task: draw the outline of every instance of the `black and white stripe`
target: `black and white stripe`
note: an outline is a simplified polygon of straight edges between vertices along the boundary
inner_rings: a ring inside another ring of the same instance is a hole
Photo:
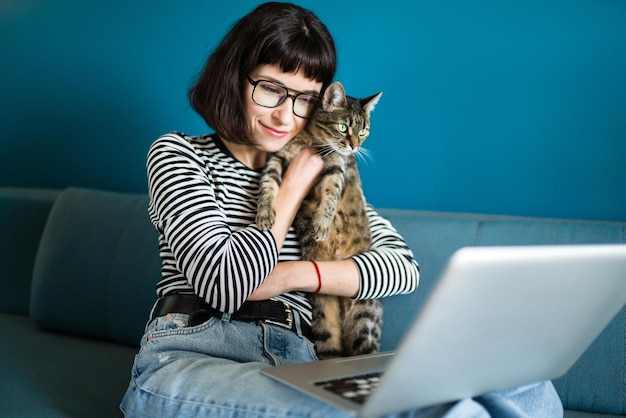
[[[301,259],[301,250],[293,231],[289,233],[279,256],[270,231],[261,231],[255,226],[256,206],[260,171],[249,169],[235,159],[217,138],[212,136],[192,137],[177,133],[161,136],[149,149],[147,165],[150,200],[149,215],[159,234],[159,244],[162,261],[162,279],[157,285],[157,295],[162,296],[175,292],[198,294],[217,310],[231,313],[237,310],[246,299],[267,277],[278,261],[297,260]],[[362,280],[359,298],[374,298],[413,291],[418,284],[419,272],[411,252],[396,231],[370,207],[368,211],[373,242],[372,251],[353,257],[361,273]],[[310,323],[311,307],[304,293],[294,292],[274,298],[286,302],[298,311],[306,322]]]

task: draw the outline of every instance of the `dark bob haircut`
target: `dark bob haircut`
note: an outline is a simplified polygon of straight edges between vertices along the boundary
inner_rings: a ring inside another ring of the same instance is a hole
[[[259,6],[237,22],[208,58],[194,85],[188,90],[188,97],[192,107],[220,137],[230,141],[245,144],[253,144],[248,132],[245,118],[243,93],[245,77],[259,65],[278,65],[282,71],[294,73],[300,70],[308,78],[322,83],[324,88],[332,82],[336,68],[336,53],[334,41],[325,25],[310,11],[289,3],[270,2]]]

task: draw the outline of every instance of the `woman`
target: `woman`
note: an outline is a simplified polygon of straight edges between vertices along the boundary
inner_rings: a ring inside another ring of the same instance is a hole
[[[273,365],[317,360],[309,335],[312,310],[305,294],[314,291],[357,298],[376,298],[414,291],[418,281],[418,267],[410,250],[392,226],[371,208],[367,209],[373,236],[372,250],[346,260],[318,262],[319,274],[311,263],[300,260],[299,244],[290,227],[301,202],[320,175],[323,163],[320,156],[310,149],[303,150],[288,166],[277,197],[275,225],[267,232],[254,226],[259,177],[270,153],[279,150],[305,126],[310,110],[295,103],[298,95],[318,96],[334,77],[336,62],[334,42],[326,27],[310,12],[292,4],[264,3],[237,22],[210,57],[189,95],[193,107],[217,133],[196,138],[177,133],[162,136],[152,146],[147,157],[151,219],[159,233],[163,276],[157,287],[158,297],[132,370],[132,378],[121,407],[127,416],[189,417],[272,416],[342,416],[341,412],[260,375],[259,369]],[[529,398],[539,409],[529,409],[530,414],[556,410],[554,389],[546,383],[507,394],[493,394],[489,402],[506,411],[526,407]],[[461,402],[413,412],[414,416],[488,416],[484,404],[470,399]],[[260,102],[254,88],[258,80],[268,80],[288,89],[289,95],[280,103]],[[287,322],[287,310],[293,319]]]

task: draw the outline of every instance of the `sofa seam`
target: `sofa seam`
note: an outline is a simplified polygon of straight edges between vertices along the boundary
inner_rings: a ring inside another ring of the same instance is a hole
[[[473,235],[472,240],[472,246],[477,246],[478,241],[479,239],[480,231],[485,221],[479,220],[477,221],[476,222],[476,226],[475,226]]]

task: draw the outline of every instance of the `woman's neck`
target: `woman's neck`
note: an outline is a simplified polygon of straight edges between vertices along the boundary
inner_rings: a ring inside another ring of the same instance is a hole
[[[262,151],[254,146],[249,145],[245,145],[223,140],[224,145],[236,159],[249,168],[256,170],[263,168],[266,164],[268,155],[267,151]]]

